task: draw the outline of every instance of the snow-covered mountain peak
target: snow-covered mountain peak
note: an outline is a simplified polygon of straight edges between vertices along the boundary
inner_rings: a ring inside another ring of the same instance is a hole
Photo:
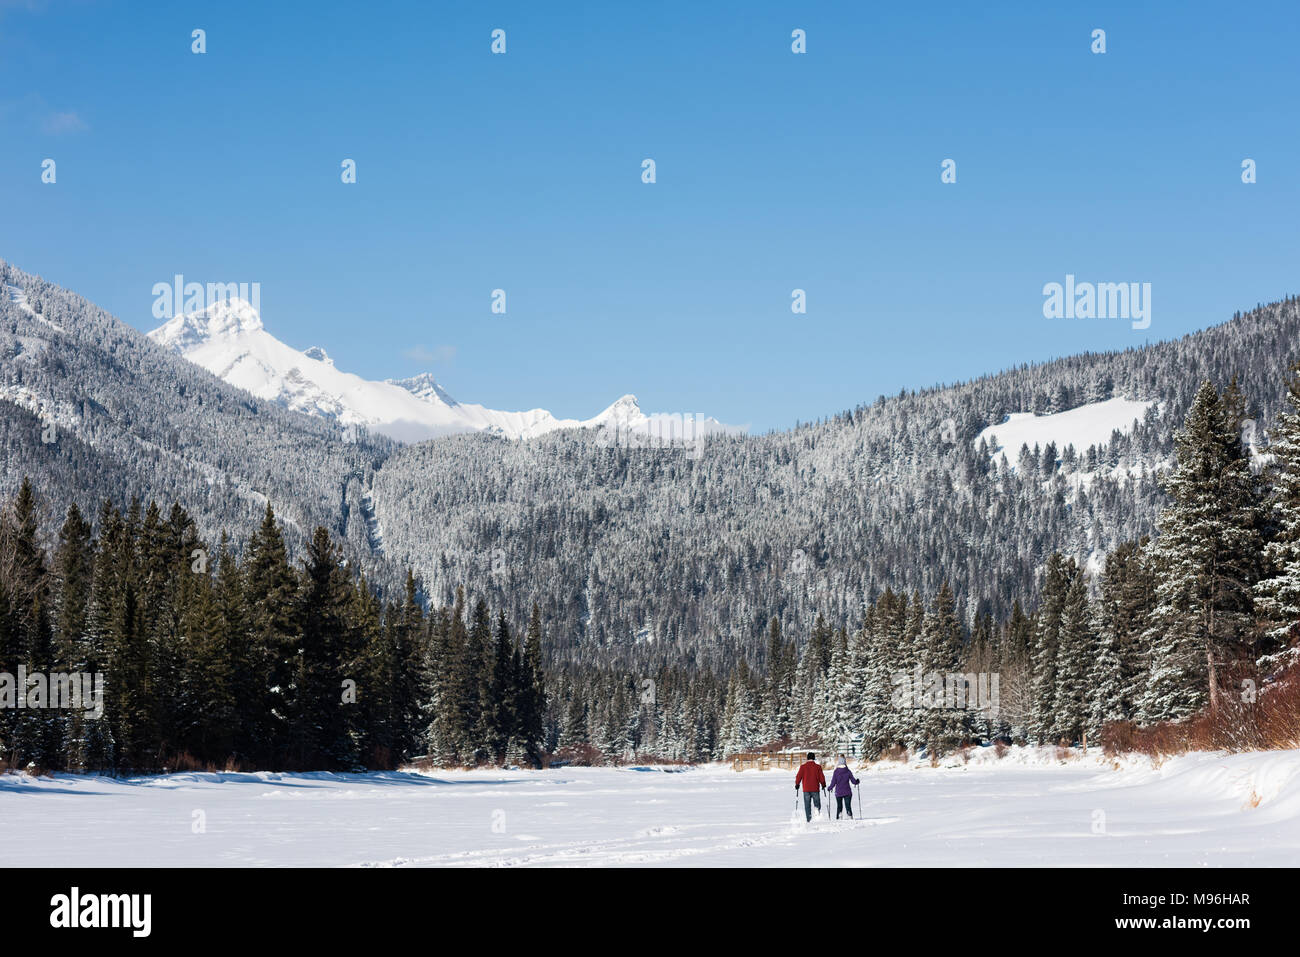
[[[535,437],[557,429],[590,427],[644,428],[651,419],[642,413],[634,395],[624,395],[592,420],[558,419],[544,408],[512,413],[456,401],[428,372],[400,380],[374,381],[338,369],[323,348],[315,346],[300,352],[266,332],[256,308],[242,299],[227,299],[197,312],[174,318],[149,334],[150,338],[236,386],[295,411],[331,418],[345,425],[360,425],[404,442],[420,441],[454,433],[485,431],[514,439]]]
[[[216,302],[202,310],[174,317],[149,335],[155,341],[182,354],[207,342],[218,339],[233,339],[263,330],[262,320],[257,310],[247,300],[231,298]]]
[[[387,381],[408,391],[419,398],[435,403],[439,403],[449,406],[455,406],[459,404],[451,395],[446,392],[430,373],[426,372],[412,377]]]
[[[622,424],[638,420],[644,417],[635,395],[627,394],[621,397],[599,414],[592,421],[597,424],[613,423]]]

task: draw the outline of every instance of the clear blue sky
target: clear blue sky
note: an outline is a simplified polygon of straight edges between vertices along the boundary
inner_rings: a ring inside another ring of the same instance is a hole
[[[431,370],[455,397],[504,409],[544,406],[563,416],[590,416],[627,391],[648,411],[703,412],[762,431],[833,413],[884,393],[962,379],[1027,361],[1178,336],[1300,289],[1300,11],[1289,3],[1014,3],[995,4],[771,3],[156,3],[0,1],[0,256],[86,296],[142,330],[153,327],[151,286],[182,272],[190,281],[260,281],[266,328],[295,347],[324,346],[340,366],[375,379]],[[1045,320],[1041,288],[1069,272],[1083,280],[1152,282],[1153,323],[1142,333],[1120,320]],[[490,291],[507,291],[508,315],[490,313]],[[507,54],[491,55],[490,31],[507,30]],[[342,159],[357,160],[358,184],[340,183]],[[794,287],[808,291],[807,315],[789,311]],[[39,182],[44,157],[57,160],[57,184]],[[192,29],[207,30],[207,54],[190,53]],[[807,54],[790,52],[792,29],[807,30]],[[944,158],[957,161],[957,184],[939,182]],[[1092,29],[1106,29],[1107,53],[1090,52]],[[1241,183],[1241,161],[1257,161],[1258,183]],[[641,161],[656,160],[658,183],[641,183]]]

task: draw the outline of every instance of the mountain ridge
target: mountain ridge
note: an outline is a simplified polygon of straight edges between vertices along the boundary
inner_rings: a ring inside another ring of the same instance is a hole
[[[253,304],[234,296],[214,302],[203,309],[174,317],[147,334],[150,339],[233,385],[292,410],[318,416],[351,426],[363,426],[399,441],[415,442],[468,432],[487,432],[513,439],[527,439],[561,429],[606,427],[635,430],[651,430],[657,414],[643,414],[632,394],[625,394],[595,416],[583,420],[558,418],[542,407],[512,413],[454,399],[428,371],[403,379],[369,380],[340,369],[319,345],[299,351],[271,335]],[[714,419],[703,419],[708,431],[727,428]]]

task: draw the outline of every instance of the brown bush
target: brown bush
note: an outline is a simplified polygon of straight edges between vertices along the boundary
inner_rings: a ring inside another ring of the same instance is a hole
[[[900,744],[897,744],[881,753],[880,760],[885,761],[891,761],[906,762],[909,757],[909,750]]]
[[[1193,751],[1224,751],[1233,752],[1294,748],[1300,746],[1300,666],[1295,666],[1261,687],[1257,686],[1253,668],[1247,664],[1225,669],[1217,711],[1212,714],[1208,709],[1180,720],[1162,722],[1139,728],[1129,721],[1106,724],[1101,731],[1101,742],[1107,757],[1128,753],[1144,754],[1156,760]]]
[[[1300,666],[1294,666],[1262,690],[1256,710],[1258,737],[1263,747],[1271,749],[1284,749],[1300,747]]]
[[[394,770],[400,765],[396,754],[389,748],[381,744],[376,744],[371,747],[367,768],[378,770]]]
[[[1136,731],[1135,725],[1127,720],[1105,724],[1102,728],[1099,737],[1099,741],[1105,755],[1111,758],[1134,750],[1134,738]]]
[[[552,762],[562,761],[571,766],[582,767],[588,767],[603,766],[617,763],[597,748],[588,744],[583,744],[575,746],[561,748],[553,755]]]

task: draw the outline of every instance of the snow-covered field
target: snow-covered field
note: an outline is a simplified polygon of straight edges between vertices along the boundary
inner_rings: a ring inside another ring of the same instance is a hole
[[[939,768],[895,765],[860,773],[865,808],[856,822],[793,823],[793,772],[743,772],[717,765],[673,772],[623,768],[372,774],[180,774],[124,780],[61,775],[45,779],[0,774],[0,846],[5,864],[57,866],[241,865],[514,866],[695,865],[913,866],[917,865],[1294,866],[1300,859],[1300,751],[1179,757],[1156,768],[1135,760],[1118,769],[1097,755],[1061,764],[1047,751],[1016,750],[1000,761],[986,748],[969,761]]]
[[[1067,411],[1051,414],[1015,413],[1008,416],[1006,421],[983,429],[973,442],[977,447],[980,441],[986,442],[992,456],[1006,454],[1010,466],[1016,467],[1021,445],[1045,447],[1050,443],[1056,443],[1058,455],[1072,444],[1080,455],[1093,445],[1104,447],[1109,444],[1113,431],[1129,434],[1135,420],[1140,421],[1153,402],[1116,397],[1108,400],[1086,404]]]

